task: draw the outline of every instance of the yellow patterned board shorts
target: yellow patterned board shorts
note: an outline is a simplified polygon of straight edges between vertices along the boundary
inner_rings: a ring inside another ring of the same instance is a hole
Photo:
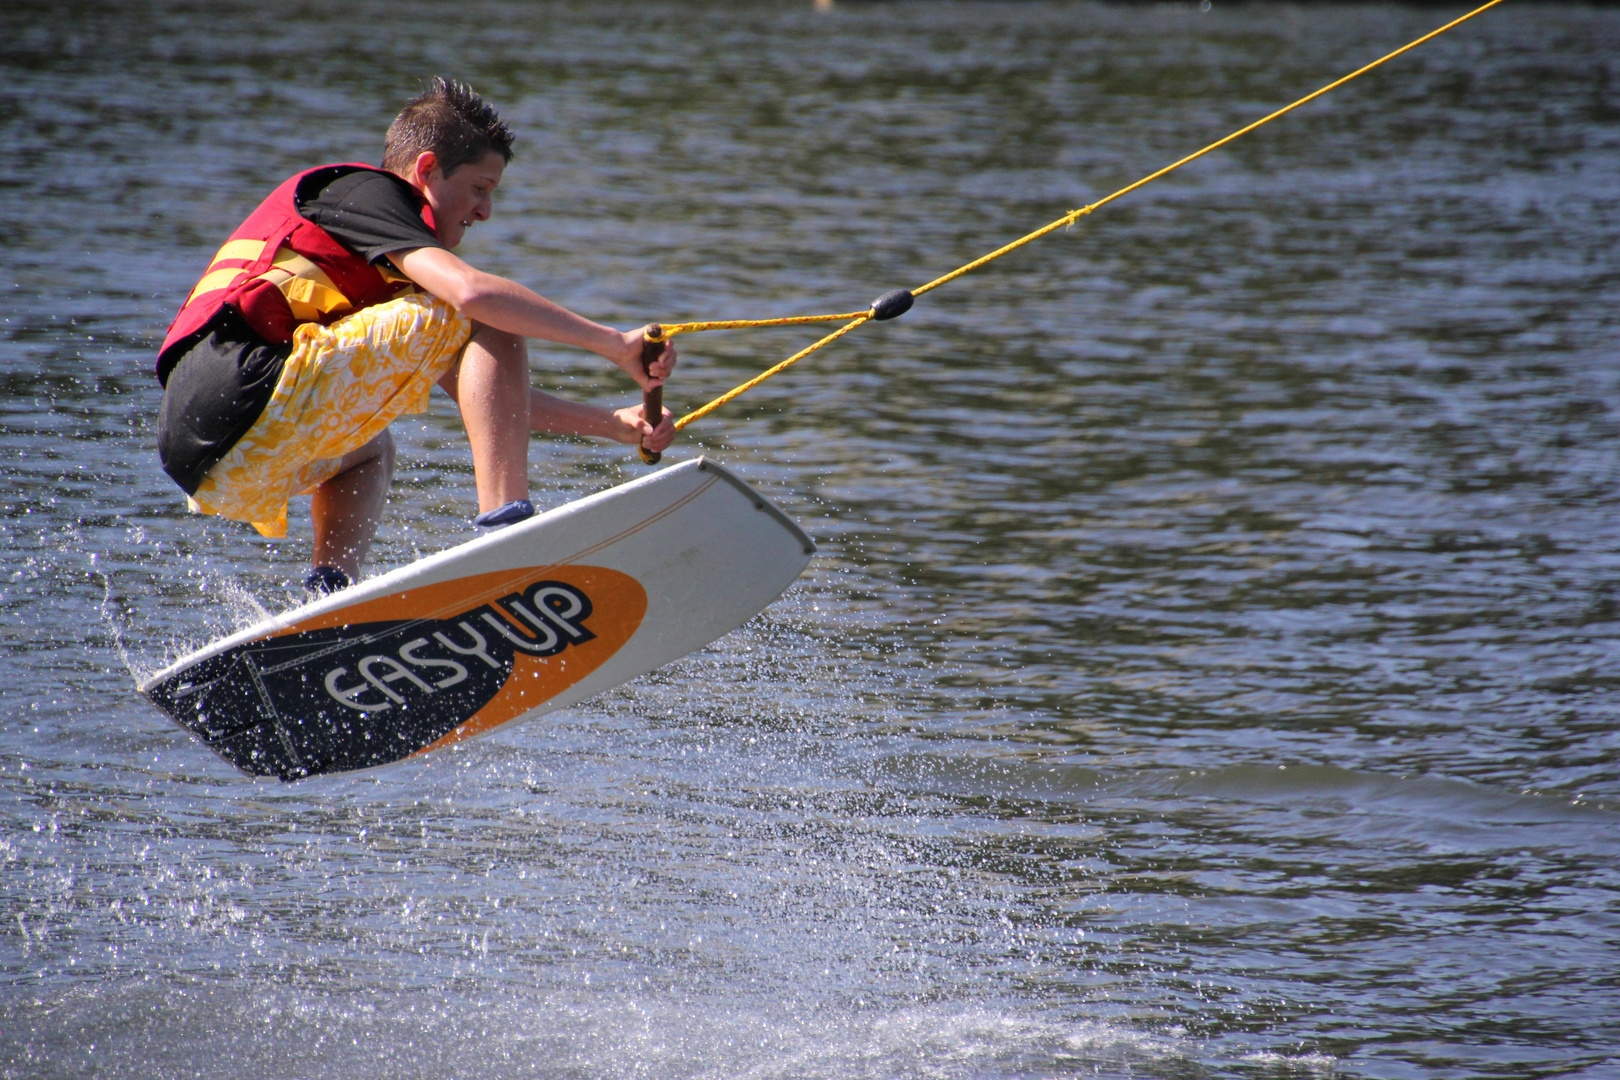
[[[445,374],[470,339],[472,322],[445,302],[420,291],[363,309],[328,326],[307,323],[296,328],[292,349],[269,403],[253,426],[209,472],[188,502],[192,510],[251,523],[264,537],[285,537],[287,504],[292,496],[309,493],[337,473],[341,457],[367,444],[399,416],[426,411],[431,387]]]

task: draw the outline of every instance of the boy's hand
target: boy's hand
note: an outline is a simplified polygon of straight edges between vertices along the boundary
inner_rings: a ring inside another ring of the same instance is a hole
[[[612,415],[614,424],[609,436],[622,443],[639,444],[649,451],[660,452],[672,444],[676,436],[673,414],[666,407],[656,428],[647,422],[641,405],[615,410]]]
[[[660,356],[647,370],[643,369],[641,358],[647,327],[620,334],[621,341],[619,351],[608,358],[632,377],[643,390],[649,390],[662,385],[672,372],[676,363],[676,351],[672,341],[665,341]]]

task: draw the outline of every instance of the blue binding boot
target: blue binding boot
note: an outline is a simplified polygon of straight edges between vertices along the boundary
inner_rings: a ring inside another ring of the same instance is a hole
[[[336,567],[323,565],[312,568],[306,577],[304,583],[306,588],[317,597],[326,596],[351,586],[352,581],[346,572]]]
[[[536,513],[531,502],[525,499],[518,499],[507,503],[493,510],[477,515],[473,520],[473,525],[480,534],[487,534],[528,519]]]

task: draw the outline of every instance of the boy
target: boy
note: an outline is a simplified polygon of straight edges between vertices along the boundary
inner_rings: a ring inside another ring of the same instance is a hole
[[[511,155],[512,135],[491,107],[465,84],[438,78],[404,108],[387,131],[382,169],[356,164],[310,169],[285,182],[232,234],[176,317],[160,351],[156,374],[166,387],[158,429],[163,469],[187,492],[192,509],[252,523],[265,537],[285,536],[287,498],[311,492],[314,544],[308,588],[327,594],[355,581],[377,527],[393,474],[394,446],[386,426],[397,416],[424,411],[435,381],[458,403],[472,449],[482,529],[502,527],[534,514],[528,497],[527,446],[530,431],[601,436],[662,451],[675,438],[671,414],[647,418],[640,406],[612,410],[566,401],[528,387],[527,336],[591,349],[626,371],[645,390],[661,385],[676,363],[670,346],[644,371],[640,362],[645,329],[621,333],[563,309],[515,282],[480,272],[452,253],[470,226],[491,216],[491,196]]]

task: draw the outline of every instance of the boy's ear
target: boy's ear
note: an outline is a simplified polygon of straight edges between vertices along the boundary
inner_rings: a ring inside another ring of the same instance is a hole
[[[425,189],[432,174],[439,166],[439,162],[435,153],[430,150],[419,154],[412,166],[411,175],[406,179],[421,191]]]

